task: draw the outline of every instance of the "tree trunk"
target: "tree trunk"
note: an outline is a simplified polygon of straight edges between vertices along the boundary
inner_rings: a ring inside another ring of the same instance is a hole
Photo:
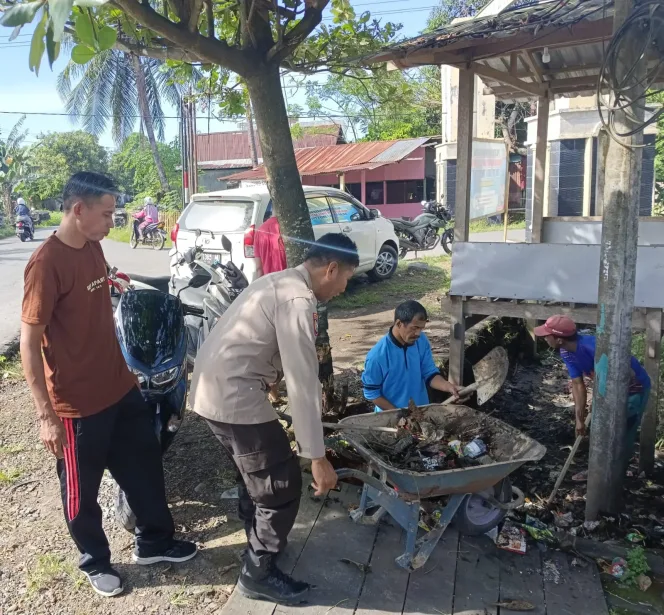
[[[251,100],[248,100],[246,107],[246,115],[248,131],[248,135],[252,167],[255,168],[258,166],[258,159],[255,136],[254,127],[252,108]]]
[[[6,220],[6,224],[8,224],[10,216],[12,215],[11,198],[12,189],[11,184],[4,184],[2,192],[2,196],[5,214]]]
[[[139,56],[132,55],[133,66],[135,75],[137,92],[140,111],[143,125],[144,125],[158,174],[162,192],[170,192],[171,189],[167,179],[161,158],[158,151],[157,142],[154,133],[147,95],[147,90],[145,77]]]
[[[297,166],[286,108],[282,92],[278,66],[269,66],[246,79],[253,108],[269,190],[284,241],[289,266],[293,267],[302,263],[308,247],[314,240],[314,234]],[[334,391],[332,356],[327,329],[327,307],[319,304],[319,332],[317,340],[320,379],[323,386],[323,411],[327,414],[339,407]]]

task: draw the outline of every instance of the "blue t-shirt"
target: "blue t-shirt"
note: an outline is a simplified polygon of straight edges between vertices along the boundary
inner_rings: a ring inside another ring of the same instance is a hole
[[[365,398],[370,401],[382,396],[398,408],[406,408],[411,398],[418,405],[425,405],[429,403],[427,385],[435,375],[439,374],[439,370],[434,361],[429,341],[425,335],[421,334],[415,343],[409,346],[402,345],[390,331],[368,353],[365,364],[365,370],[362,376],[363,390]],[[381,411],[376,405],[375,410]]]
[[[589,335],[578,335],[576,352],[570,352],[561,348],[560,355],[567,368],[570,378],[580,378],[584,376],[594,378],[596,340],[595,336]],[[630,383],[629,390],[630,394],[639,393],[651,386],[650,378],[644,368],[635,357],[631,357],[631,367],[633,374]]]

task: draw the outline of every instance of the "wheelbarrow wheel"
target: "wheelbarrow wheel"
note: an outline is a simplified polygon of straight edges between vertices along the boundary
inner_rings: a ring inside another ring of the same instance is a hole
[[[461,534],[471,536],[482,535],[497,526],[506,516],[507,511],[494,506],[479,494],[469,494],[462,502],[455,517],[454,523]],[[512,499],[512,488],[510,478],[505,478],[489,490],[489,494],[501,503],[509,503]]]

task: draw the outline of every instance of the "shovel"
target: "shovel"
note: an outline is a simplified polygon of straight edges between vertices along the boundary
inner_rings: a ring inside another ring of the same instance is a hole
[[[469,386],[459,389],[459,397],[463,397],[472,392],[477,392],[477,402],[480,406],[493,397],[501,388],[507,376],[509,365],[509,360],[506,350],[502,347],[495,347],[482,359],[472,366],[475,382]],[[442,405],[449,405],[456,401],[452,396],[444,401]]]

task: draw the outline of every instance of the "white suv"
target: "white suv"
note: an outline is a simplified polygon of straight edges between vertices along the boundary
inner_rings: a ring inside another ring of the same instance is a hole
[[[194,195],[189,205],[185,208],[171,234],[174,245],[170,252],[170,271],[175,280],[191,277],[191,269],[186,265],[177,265],[181,254],[196,243],[203,248],[205,260],[226,262],[230,256],[222,249],[221,234],[225,235],[233,244],[233,260],[237,266],[244,265],[243,270],[250,283],[256,278],[256,266],[254,256],[254,241],[256,229],[272,215],[272,202],[266,186],[255,186],[248,188],[241,188]],[[350,237],[357,245],[360,263],[356,273],[366,273],[375,281],[387,279],[395,273],[398,263],[399,242],[391,222],[381,216],[379,210],[369,210],[350,195],[334,188],[303,186],[316,239],[327,233],[343,233]],[[196,238],[197,230],[204,231]]]

